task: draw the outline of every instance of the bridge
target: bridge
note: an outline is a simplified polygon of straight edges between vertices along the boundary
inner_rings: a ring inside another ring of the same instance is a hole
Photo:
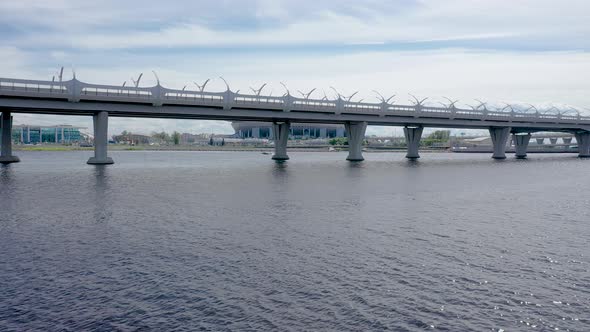
[[[337,99],[312,99],[309,94],[301,98],[292,96],[288,89],[284,96],[266,96],[261,94],[262,89],[254,90],[254,94],[242,94],[232,91],[227,83],[225,92],[204,92],[205,84],[195,91],[164,88],[158,80],[157,85],[152,87],[102,85],[82,82],[75,77],[68,81],[52,81],[0,78],[1,143],[0,163],[18,162],[19,158],[13,155],[11,145],[12,113],[25,113],[92,116],[94,128],[94,156],[88,160],[88,164],[112,164],[113,160],[108,155],[108,120],[110,116],[119,117],[195,119],[239,121],[261,121],[273,123],[273,134],[275,152],[272,158],[276,160],[288,160],[287,145],[290,122],[345,124],[349,145],[348,161],[363,161],[362,145],[367,125],[392,126],[403,126],[407,145],[407,159],[419,158],[419,146],[424,127],[447,128],[489,129],[493,147],[493,159],[506,159],[506,144],[511,134],[516,144],[516,158],[525,158],[528,145],[533,132],[563,132],[575,135],[580,157],[590,157],[590,117],[564,112],[554,109],[540,111],[533,106],[525,111],[517,110],[509,105],[502,109],[488,109],[484,103],[470,109],[455,107],[456,102],[438,107],[424,104],[425,99],[407,105],[390,103],[390,99],[380,96],[380,103],[356,101],[338,94]]]

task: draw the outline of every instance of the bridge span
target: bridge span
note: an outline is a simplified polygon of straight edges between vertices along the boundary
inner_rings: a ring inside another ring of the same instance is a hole
[[[0,163],[18,162],[19,158],[12,154],[11,139],[12,113],[27,113],[93,116],[95,147],[94,156],[88,160],[88,164],[112,164],[113,160],[108,155],[108,120],[110,116],[120,117],[194,119],[239,121],[263,121],[273,123],[273,135],[275,143],[275,153],[272,158],[276,160],[288,160],[287,145],[290,122],[345,124],[349,145],[348,161],[363,161],[362,145],[367,125],[392,126],[403,126],[408,147],[406,157],[412,159],[419,158],[419,144],[425,127],[448,128],[489,129],[493,147],[493,159],[506,159],[506,144],[511,134],[516,145],[516,158],[525,158],[531,133],[548,131],[572,133],[576,137],[580,157],[590,157],[590,117],[553,110],[540,111],[533,107],[526,111],[519,111],[511,107],[500,110],[487,108],[484,104],[471,109],[459,108],[454,103],[440,107],[425,105],[423,100],[409,105],[389,103],[384,97],[379,103],[356,102],[342,96],[335,99],[294,98],[289,92],[282,96],[267,96],[259,94],[242,94],[234,92],[228,86],[225,92],[206,92],[202,87],[198,91],[178,90],[166,88],[158,84],[152,87],[127,87],[84,83],[75,78],[64,82],[0,78],[0,107],[2,128]]]

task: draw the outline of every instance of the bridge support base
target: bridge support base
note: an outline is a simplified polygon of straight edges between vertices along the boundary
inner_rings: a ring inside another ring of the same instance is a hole
[[[273,123],[273,133],[275,148],[275,153],[272,157],[273,160],[282,161],[288,160],[290,158],[287,154],[287,146],[290,128],[290,122],[285,122],[283,123]]]
[[[527,149],[531,138],[531,134],[527,134],[521,135],[517,134],[513,134],[513,138],[515,143],[515,157],[518,159],[526,159],[527,157]]]
[[[3,111],[1,117],[1,139],[0,164],[6,164],[18,162],[21,160],[17,157],[12,155],[12,117],[10,112]]]
[[[108,113],[103,111],[93,115],[94,139],[94,157],[91,157],[87,162],[87,164],[96,165],[106,165],[114,163],[113,159],[107,156],[108,148]]]
[[[415,127],[404,127],[404,133],[407,145],[407,153],[406,158],[411,159],[416,159],[420,158],[419,151],[419,147],[421,138],[423,131],[423,127],[419,126]]]
[[[493,146],[493,154],[492,159],[505,159],[506,157],[505,150],[506,152],[506,145],[510,132],[510,127],[493,127],[489,129],[489,130]]]
[[[590,158],[590,132],[580,132],[575,134],[579,152],[579,157],[582,158]]]
[[[348,122],[344,124],[347,133],[348,139],[349,153],[347,159],[349,161],[363,161],[364,159],[362,152],[362,144],[364,140],[365,135],[367,126],[367,122]]]

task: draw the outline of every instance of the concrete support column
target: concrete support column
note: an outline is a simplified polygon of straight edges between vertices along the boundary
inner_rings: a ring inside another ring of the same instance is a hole
[[[274,160],[283,161],[289,159],[287,152],[287,146],[290,130],[290,122],[284,122],[282,123],[273,123],[273,136],[275,148],[275,153],[272,158]]]
[[[506,157],[505,153],[506,149],[506,144],[508,140],[510,132],[510,127],[491,127],[489,130],[493,146],[493,154],[492,158],[497,159],[505,159]]]
[[[347,158],[348,161],[360,161],[364,160],[362,153],[362,144],[364,140],[367,126],[367,122],[347,122],[345,125],[345,129],[347,133],[348,139],[349,154]]]
[[[590,132],[584,131],[585,132],[580,132],[575,134],[579,152],[579,157],[584,158],[589,158],[590,156]]]
[[[12,155],[12,117],[10,112],[3,111],[1,117],[1,140],[0,163],[3,164],[7,164],[21,161],[18,157]]]
[[[539,145],[543,145],[544,143],[544,138],[536,138],[537,144]]]
[[[114,163],[113,159],[107,156],[108,146],[108,113],[103,111],[93,115],[94,137],[94,149],[95,155],[88,160],[87,164],[100,165],[112,164]]]
[[[513,134],[513,139],[515,142],[515,155],[517,159],[525,159],[527,156],[527,149],[531,138],[531,134],[517,135],[519,134]]]
[[[564,144],[569,145],[571,144],[572,140],[572,138],[570,137],[566,137],[562,138]]]
[[[406,141],[407,147],[407,153],[406,158],[411,159],[416,159],[420,158],[419,151],[419,146],[421,138],[423,131],[423,127],[418,126],[416,127],[404,127],[404,133]]]

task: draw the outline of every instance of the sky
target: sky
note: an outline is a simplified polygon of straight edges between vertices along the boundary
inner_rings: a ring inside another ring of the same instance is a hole
[[[79,80],[92,83],[121,84],[145,72],[142,87],[156,84],[151,71],[155,69],[165,87],[195,89],[193,82],[201,83],[210,77],[209,91],[223,91],[226,87],[218,76],[223,76],[234,90],[247,91],[268,82],[265,93],[284,94],[283,81],[291,91],[318,89],[314,97],[333,97],[332,86],[345,96],[359,91],[355,99],[376,100],[374,90],[386,95],[396,94],[395,102],[408,103],[409,93],[428,99],[433,105],[445,101],[443,96],[460,100],[459,106],[475,105],[475,98],[499,105],[503,102],[547,106],[574,107],[590,115],[590,79],[590,0],[367,0],[361,1],[339,0],[182,0],[178,1],[120,0],[83,1],[75,0],[0,0],[0,77],[52,80],[62,66],[66,67],[64,79],[70,79],[74,69]],[[146,134],[156,131],[232,134],[233,130],[228,122],[213,121],[110,118],[109,131],[113,135],[124,130]],[[70,124],[92,128],[91,118],[19,114],[14,116],[16,124]],[[388,127],[369,127],[366,134],[389,135],[402,132]]]

